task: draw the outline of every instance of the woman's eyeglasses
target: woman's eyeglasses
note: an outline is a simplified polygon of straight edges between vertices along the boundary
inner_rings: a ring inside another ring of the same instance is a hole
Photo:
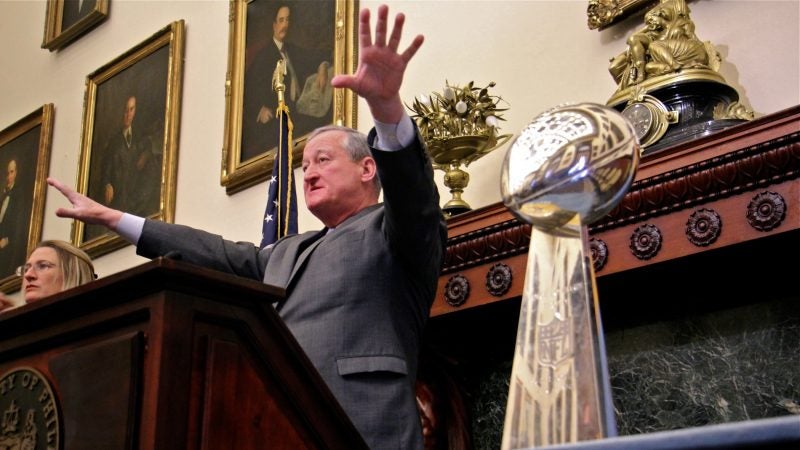
[[[22,277],[28,270],[32,269],[38,274],[45,272],[56,267],[56,264],[46,261],[39,261],[32,264],[28,263],[22,266],[17,267],[16,271],[16,275]]]

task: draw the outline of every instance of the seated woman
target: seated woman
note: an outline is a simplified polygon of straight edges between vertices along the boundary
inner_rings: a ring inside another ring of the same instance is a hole
[[[610,61],[609,71],[622,90],[639,83],[648,78],[677,72],[685,68],[710,68],[711,57],[717,55],[709,55],[709,49],[695,34],[694,24],[689,17],[690,12],[685,0],[661,0],[659,4],[645,14],[645,28],[633,34],[627,41],[628,49]]]
[[[22,277],[22,290],[25,303],[33,302],[70,288],[84,284],[96,278],[93,265],[89,256],[83,251],[67,242],[59,240],[47,240],[39,243],[28,256],[27,262],[17,270],[17,275]],[[19,306],[10,298],[0,294],[0,312]]]

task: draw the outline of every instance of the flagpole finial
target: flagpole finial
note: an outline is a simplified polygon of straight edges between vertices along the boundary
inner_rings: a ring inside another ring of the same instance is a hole
[[[272,84],[273,90],[277,93],[278,99],[279,104],[284,103],[284,94],[285,90],[284,77],[287,73],[286,64],[285,60],[282,58],[277,60],[275,71],[274,69],[272,80]]]
[[[260,247],[262,249],[283,237],[298,232],[297,219],[297,207],[296,192],[293,175],[292,152],[292,124],[289,115],[289,109],[284,102],[285,85],[283,83],[286,67],[285,60],[279,60],[276,66],[272,81],[273,88],[278,95],[278,104],[275,114],[275,119],[278,123],[279,133],[270,181],[267,185],[267,201],[262,229],[262,239]]]

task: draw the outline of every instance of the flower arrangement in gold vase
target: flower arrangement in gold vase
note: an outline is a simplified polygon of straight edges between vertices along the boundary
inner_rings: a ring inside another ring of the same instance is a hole
[[[499,121],[504,120],[500,113],[508,109],[498,107],[501,97],[490,94],[489,89],[494,87],[495,83],[491,82],[485,87],[477,87],[471,81],[463,86],[452,86],[448,82],[442,92],[434,92],[429,95],[419,95],[409,108],[413,113],[412,117],[416,122],[432,160],[434,168],[445,171],[444,183],[450,190],[453,196],[442,208],[449,215],[459,214],[471,209],[461,196],[469,181],[469,174],[461,168],[484,156],[504,143],[510,138],[510,134],[498,135]]]

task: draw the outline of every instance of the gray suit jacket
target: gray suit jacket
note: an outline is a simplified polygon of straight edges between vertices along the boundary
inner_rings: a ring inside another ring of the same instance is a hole
[[[395,152],[373,150],[384,189],[384,203],[368,207],[330,231],[310,232],[284,238],[271,247],[259,251],[252,243],[235,243],[189,227],[148,220],[138,244],[139,255],[153,257],[177,250],[186,261],[287,288],[287,299],[276,309],[371,448],[413,449],[422,447],[422,438],[414,391],[420,340],[435,293],[446,240],[446,228],[439,206],[438,190],[433,182],[431,165],[421,143],[417,140],[411,147]]]

